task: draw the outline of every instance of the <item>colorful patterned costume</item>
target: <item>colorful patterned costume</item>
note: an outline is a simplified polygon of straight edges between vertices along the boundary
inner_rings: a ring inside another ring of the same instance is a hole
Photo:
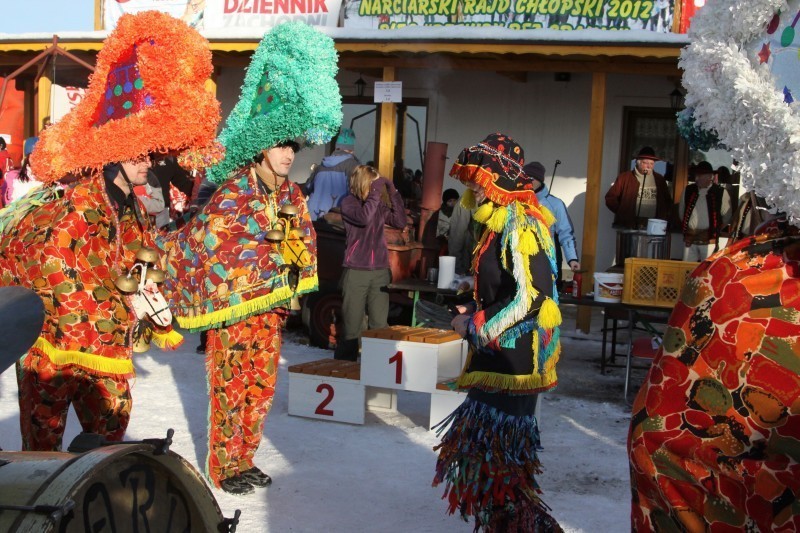
[[[20,417],[24,449],[59,450],[70,403],[74,404],[84,431],[98,433],[113,441],[122,439],[130,417],[131,401],[127,379],[135,374],[131,358],[135,336],[145,330],[145,320],[138,320],[134,305],[140,295],[128,296],[114,284],[116,279],[132,270],[138,249],[152,245],[149,227],[142,204],[129,193],[139,175],[130,177],[122,168],[147,168],[151,152],[174,153],[211,144],[219,118],[219,105],[203,86],[212,69],[208,42],[182,22],[165,14],[151,11],[122,17],[104,44],[84,99],[56,124],[44,130],[31,156],[31,169],[46,185],[0,212],[0,284],[31,287],[44,301],[46,316],[40,338],[18,366]],[[176,344],[181,337],[169,329],[153,337],[162,347]],[[76,183],[60,197],[53,183],[68,176]]]
[[[484,190],[488,199],[475,212],[474,219],[485,226],[473,259],[476,310],[468,324],[469,358],[457,386],[469,389],[468,399],[440,425],[450,427],[437,447],[439,454],[434,485],[445,482],[450,514],[458,510],[464,519],[475,516],[475,530],[532,532],[561,531],[538,496],[539,488],[533,476],[541,470],[535,449],[539,442],[538,424],[534,415],[537,394],[555,387],[557,383],[555,366],[560,354],[559,327],[561,320],[554,287],[555,251],[549,228],[553,222],[552,215],[538,204],[531,182],[520,170],[524,159],[521,148],[508,137],[495,133],[476,146],[463,151],[450,173],[462,181],[478,183]],[[474,202],[472,191],[468,189],[462,202]]]
[[[629,440],[632,493],[632,527],[638,531],[796,531],[800,526],[800,300],[800,239],[794,229],[772,227],[769,233],[746,238],[704,261],[692,274],[672,314],[664,338],[663,347],[634,403]]]
[[[263,37],[246,72],[242,94],[219,137],[226,157],[206,170],[208,179],[220,186],[197,217],[163,242],[168,278],[175,278],[165,284],[173,312],[181,326],[194,330],[209,330],[206,348],[210,398],[208,476],[214,485],[234,494],[245,494],[272,481],[252,463],[259,444],[263,425],[273,397],[280,351],[280,330],[291,298],[317,289],[316,237],[301,190],[286,178],[295,157],[276,156],[282,171],[279,175],[269,155],[290,148],[295,153],[302,144],[322,144],[329,141],[341,125],[341,99],[335,77],[337,58],[333,40],[302,22],[288,22],[276,26]],[[269,191],[269,174],[274,181]]]
[[[74,402],[84,430],[104,434],[111,440],[121,440],[128,422],[131,407],[127,378],[135,375],[132,360],[132,333],[138,321],[131,308],[129,296],[121,294],[112,281],[133,266],[136,252],[142,246],[153,246],[146,226],[142,225],[130,209],[119,218],[106,193],[102,175],[79,183],[60,198],[34,209],[17,223],[6,226],[0,244],[0,280],[4,286],[17,285],[33,288],[44,300],[47,313],[41,336],[22,362],[19,377],[21,413],[33,413],[22,418],[23,449],[44,450],[59,450],[69,407],[68,397]],[[96,377],[99,385],[81,394],[66,391]],[[98,418],[92,404],[100,404],[102,399],[115,405]],[[35,375],[42,373],[41,381],[48,391],[37,390]],[[50,401],[42,401],[42,393]]]
[[[167,278],[164,291],[179,325],[192,330],[209,330],[207,361],[212,383],[217,380],[215,368],[226,383],[211,386],[212,405],[225,405],[226,419],[231,422],[240,408],[252,409],[262,414],[252,423],[260,428],[268,411],[275,384],[280,342],[280,327],[292,297],[317,289],[316,254],[316,237],[300,188],[287,180],[272,194],[265,194],[258,185],[255,173],[248,167],[226,182],[216,191],[203,211],[183,228],[160,244],[165,252]],[[210,479],[218,486],[220,480],[238,475],[241,464],[249,464],[260,440],[260,433],[255,426],[244,427],[231,423],[220,426],[218,420],[210,420],[209,471]],[[295,272],[280,251],[280,245],[266,241],[266,234],[277,223],[280,206],[290,204],[300,208],[294,224],[303,236],[308,255],[308,265]],[[243,453],[225,453],[218,451],[232,446]],[[242,438],[243,431],[249,438]]]

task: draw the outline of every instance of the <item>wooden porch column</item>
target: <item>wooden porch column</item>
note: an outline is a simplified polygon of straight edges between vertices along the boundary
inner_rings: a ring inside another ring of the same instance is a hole
[[[36,90],[36,115],[35,120],[37,133],[41,129],[44,117],[50,117],[51,123],[55,121],[51,114],[51,105],[52,81],[46,72],[35,82]]]
[[[602,169],[602,158],[604,139],[604,127],[606,100],[606,72],[594,72],[592,79],[592,94],[589,129],[589,141],[586,196],[585,195],[583,238],[581,256],[581,267],[588,272],[583,276],[582,293],[587,292],[588,288],[593,285],[597,247],[599,208],[601,197]],[[591,307],[578,307],[576,327],[583,332],[588,332],[591,320]]]
[[[209,78],[205,81],[204,86],[205,90],[210,93],[216,97],[217,93],[217,89],[218,69],[214,68]]]
[[[381,175],[389,179],[393,179],[394,161],[394,151],[396,128],[396,103],[382,103],[380,109],[380,128],[378,162],[378,169]],[[383,82],[395,81],[396,72],[394,67],[383,67]]]

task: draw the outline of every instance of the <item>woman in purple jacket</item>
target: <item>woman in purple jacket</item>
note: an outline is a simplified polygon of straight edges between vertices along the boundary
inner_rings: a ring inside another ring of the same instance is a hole
[[[334,355],[335,359],[356,360],[358,356],[358,340],[361,333],[365,314],[368,318],[368,329],[386,327],[389,307],[389,295],[386,289],[391,280],[388,251],[383,229],[386,224],[394,228],[403,228],[407,221],[402,197],[393,185],[392,181],[380,176],[375,167],[360,165],[354,169],[349,178],[349,194],[342,199],[341,209],[346,235],[346,246],[341,284],[343,296],[342,312],[343,316],[343,330]]]

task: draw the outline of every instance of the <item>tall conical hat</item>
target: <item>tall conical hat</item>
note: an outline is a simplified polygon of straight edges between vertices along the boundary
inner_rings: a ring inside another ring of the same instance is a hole
[[[42,132],[31,158],[32,169],[37,178],[48,183],[72,174],[101,169],[105,164],[134,160],[151,153],[174,153],[211,145],[220,119],[219,104],[204,86],[212,71],[211,53],[206,40],[196,31],[180,20],[161,12],[147,11],[132,15],[123,15],[104,43],[84,99],[57,123]]]
[[[247,70],[240,99],[232,111],[219,138],[225,149],[225,157],[220,163],[208,169],[208,179],[220,184],[231,172],[252,160],[261,150],[271,148],[284,141],[295,141],[302,145],[327,143],[338,131],[342,120],[341,97],[335,77],[337,72],[337,54],[332,39],[302,22],[287,22],[276,26],[263,37]]]

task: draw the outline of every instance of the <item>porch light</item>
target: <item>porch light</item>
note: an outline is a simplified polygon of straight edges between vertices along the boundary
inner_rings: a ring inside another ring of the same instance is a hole
[[[363,79],[360,74],[358,79],[355,83],[357,91],[357,95],[358,97],[362,97],[364,96],[365,88],[367,84],[366,83]]]
[[[684,101],[684,95],[677,86],[669,95],[670,99],[670,106],[672,111],[676,112],[680,111],[683,107]]]

